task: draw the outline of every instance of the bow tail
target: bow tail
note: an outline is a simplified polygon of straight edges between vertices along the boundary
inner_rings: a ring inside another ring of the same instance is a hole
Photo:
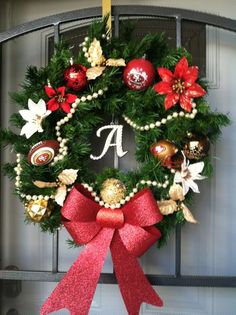
[[[116,233],[111,245],[111,252],[115,271],[117,279],[120,289],[122,295],[129,315],[138,315],[140,307],[143,302],[157,306],[163,306],[163,303],[161,299],[152,287],[148,281],[141,268],[135,256],[131,255],[126,249],[118,233]]]
[[[72,315],[87,315],[89,311],[95,291],[96,287],[107,253],[111,241],[114,233],[114,229],[104,228],[86,247],[74,263],[68,272],[49,297],[44,304],[41,309],[40,315],[46,315],[52,312],[65,308],[69,310]]]

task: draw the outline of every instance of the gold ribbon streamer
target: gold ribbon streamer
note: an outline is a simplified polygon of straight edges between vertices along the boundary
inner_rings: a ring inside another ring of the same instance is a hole
[[[111,0],[102,0],[102,13],[103,19],[106,15],[110,14],[109,15],[107,23],[107,27],[111,35],[111,26],[112,28],[111,21]]]

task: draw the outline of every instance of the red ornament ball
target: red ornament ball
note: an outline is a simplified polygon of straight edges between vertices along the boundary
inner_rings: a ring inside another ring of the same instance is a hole
[[[32,147],[28,154],[28,162],[33,165],[38,166],[40,166],[48,164],[52,161],[54,157],[59,151],[59,142],[55,140],[45,140],[39,142]]]
[[[141,59],[134,59],[128,62],[128,63],[124,70],[123,75],[123,79],[125,83],[130,89],[135,90],[142,90],[146,89],[153,84],[153,83],[155,76],[155,71],[154,67],[151,62],[143,58],[139,58]]]
[[[83,89],[87,84],[87,80],[86,73],[87,69],[85,66],[77,64],[73,64],[65,69],[64,73],[64,77],[66,84],[67,87],[71,88],[76,91],[79,91]]]

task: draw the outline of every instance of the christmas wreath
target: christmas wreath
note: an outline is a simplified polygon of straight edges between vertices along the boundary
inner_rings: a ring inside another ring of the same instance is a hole
[[[64,43],[57,46],[54,54],[47,66],[39,69],[33,66],[29,67],[20,92],[13,93],[12,97],[21,108],[18,113],[11,115],[11,123],[21,130],[19,135],[10,130],[1,130],[1,142],[12,146],[17,158],[14,164],[8,163],[4,165],[5,172],[11,178],[15,178],[15,191],[25,205],[26,220],[40,225],[43,231],[53,232],[64,224],[77,244],[93,242],[99,227],[119,229],[129,223],[129,230],[120,235],[127,248],[134,246],[124,240],[134,227],[141,229],[151,235],[145,246],[145,241],[134,256],[139,256],[156,240],[160,247],[166,240],[171,230],[175,225],[188,221],[192,223],[198,222],[189,209],[193,193],[199,193],[197,181],[209,177],[212,172],[211,160],[208,154],[211,143],[216,141],[221,132],[221,128],[229,123],[228,117],[220,113],[212,112],[205,98],[207,83],[198,77],[198,67],[191,64],[191,55],[184,48],[168,49],[164,34],[147,35],[140,41],[131,40],[130,24],[124,24],[119,38],[110,37],[105,18],[104,22],[96,22],[92,24],[77,56],[73,56],[68,46]],[[101,159],[113,146],[118,157],[122,158],[130,148],[123,147],[123,127],[127,123],[133,130],[136,148],[135,157],[138,164],[137,169],[125,172],[115,168],[106,168],[99,172],[92,171],[91,162]],[[122,246],[117,249],[114,244],[112,253],[119,284],[129,313],[136,314],[126,299],[128,287],[122,281],[122,273],[119,269],[119,256]],[[107,132],[107,137],[101,152],[95,154],[90,141],[95,130],[97,144],[102,133]],[[160,300],[156,301],[152,300],[152,293],[147,289],[151,298],[139,298],[155,305],[161,305]],[[85,222],[91,221],[92,209],[95,214],[95,223],[88,228]],[[41,313],[46,315],[51,308],[48,303]],[[143,278],[139,278],[144,289],[147,284]],[[85,304],[83,308],[78,314],[87,314]],[[72,303],[68,302],[67,307],[72,310]],[[92,234],[88,238],[88,229]]]

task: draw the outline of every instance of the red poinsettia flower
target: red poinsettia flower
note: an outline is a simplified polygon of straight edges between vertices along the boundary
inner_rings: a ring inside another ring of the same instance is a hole
[[[57,89],[53,89],[53,88],[49,86],[45,86],[45,91],[48,96],[51,99],[47,102],[48,108],[49,110],[54,111],[60,108],[65,112],[68,113],[70,112],[70,104],[71,104],[76,100],[77,96],[72,94],[65,94],[65,88],[64,86],[60,87]]]
[[[166,110],[174,106],[178,102],[183,109],[191,113],[192,107],[192,98],[202,97],[206,92],[199,84],[195,83],[198,77],[198,67],[196,66],[188,67],[188,62],[185,56],[176,64],[174,74],[168,69],[160,67],[158,69],[159,76],[161,77],[162,81],[154,85],[154,90],[160,94],[167,94],[164,105]]]

